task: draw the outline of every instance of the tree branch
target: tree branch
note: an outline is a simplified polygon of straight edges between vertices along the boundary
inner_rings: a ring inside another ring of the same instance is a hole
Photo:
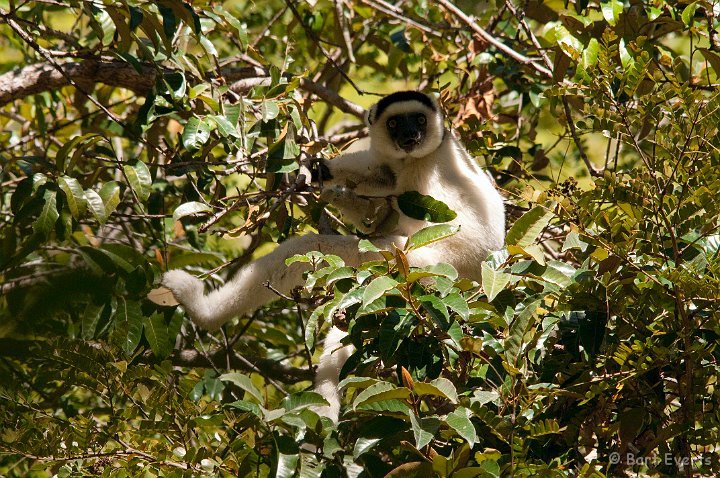
[[[115,60],[89,59],[78,62],[74,61],[59,62],[54,65],[49,63],[39,63],[22,67],[0,75],[0,106],[25,97],[66,86],[72,82],[78,81],[82,83],[100,83],[130,90],[141,96],[147,95],[155,84],[157,71],[149,65],[142,65],[139,72],[130,64]],[[244,67],[240,68],[222,68],[219,76],[235,90],[245,90],[249,87],[269,84],[271,74],[263,68],[255,67]],[[300,83],[301,88],[315,95],[344,112],[362,118],[365,110],[356,104],[344,99],[335,92],[306,78],[301,78]]]
[[[230,368],[251,372],[258,372],[269,378],[286,383],[295,383],[301,381],[311,381],[315,375],[306,368],[299,368],[287,366],[274,360],[254,357],[245,357],[231,351],[230,358]],[[213,366],[220,369],[227,369],[228,352],[223,349],[217,349],[205,355],[194,349],[187,349],[176,352],[171,359],[173,365],[185,367],[209,367]]]

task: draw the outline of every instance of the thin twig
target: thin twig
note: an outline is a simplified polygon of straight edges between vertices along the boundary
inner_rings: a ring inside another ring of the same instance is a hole
[[[479,26],[476,22],[448,0],[437,0],[439,4],[465,23],[477,34],[486,41],[516,61],[523,64],[528,65],[548,78],[553,78],[552,71],[539,64],[534,60],[519,53],[506,45]]]
[[[603,175],[603,170],[597,169],[592,163],[587,155],[578,135],[572,116],[570,107],[567,95],[562,95],[562,100],[567,123],[572,137],[577,149],[591,176],[597,177]],[[505,4],[516,19],[546,65],[551,70],[553,67],[553,62],[544,50],[522,15],[513,4],[511,0],[506,0]],[[567,83],[564,79],[560,83]]]
[[[298,10],[293,0],[286,0],[286,5],[290,8],[297,20],[303,28],[306,34],[316,45],[320,51],[332,65],[357,92],[362,95],[366,94],[367,92],[360,88],[337,63],[325,49],[322,44],[322,41],[303,20],[302,16]]]
[[[404,24],[409,25],[425,33],[438,37],[442,37],[441,33],[406,16],[402,14],[401,10],[383,0],[362,0],[363,3],[387,15],[403,22]]]
[[[334,0],[335,13],[336,19],[336,25],[340,35],[344,43],[345,50],[351,63],[355,63],[356,61],[353,50],[352,40],[350,36],[350,31],[346,16],[343,11],[343,0]]]
[[[603,175],[603,171],[596,168],[592,163],[586,153],[577,133],[570,108],[569,102],[566,95],[562,95],[562,101],[565,115],[567,119],[568,128],[570,129],[570,133],[582,159],[591,176],[598,177]]]

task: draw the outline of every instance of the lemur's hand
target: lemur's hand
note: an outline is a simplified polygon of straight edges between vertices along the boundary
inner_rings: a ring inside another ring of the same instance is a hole
[[[333,186],[331,187],[327,187],[322,189],[320,196],[320,200],[327,203],[336,203],[340,199],[347,199],[351,197],[355,197],[355,194],[349,189],[345,187],[339,186]]]
[[[311,178],[313,183],[319,183],[332,179],[333,177],[327,164],[326,160],[322,158],[317,158],[317,160],[312,162],[311,167]]]

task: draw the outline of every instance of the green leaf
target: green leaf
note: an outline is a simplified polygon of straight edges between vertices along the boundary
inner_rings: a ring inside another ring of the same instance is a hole
[[[208,213],[212,212],[212,208],[208,205],[200,202],[193,201],[182,204],[176,208],[173,214],[173,220],[177,221],[184,217],[197,214],[204,213]]]
[[[575,36],[562,24],[558,23],[552,30],[555,37],[554,39],[562,50],[571,58],[575,60],[579,59],[583,49],[583,43]]]
[[[182,140],[184,145],[189,151],[193,151],[201,149],[206,144],[210,137],[211,127],[207,122],[196,117],[191,117],[186,124],[182,134]]]
[[[681,15],[681,18],[684,24],[689,27],[693,24],[694,20],[695,12],[697,8],[697,2],[693,2],[686,6]]]
[[[97,248],[90,246],[82,246],[76,250],[87,260],[95,262],[99,269],[107,273],[122,271],[129,273],[134,272],[135,266],[133,265],[120,255],[105,249],[105,245],[101,248]]]
[[[187,82],[184,74],[178,71],[164,74],[162,78],[173,99],[177,101],[182,101],[187,95]]]
[[[583,67],[587,69],[595,65],[598,59],[600,48],[599,41],[595,38],[591,38],[586,47],[583,51],[582,59]]]
[[[418,249],[419,248],[438,241],[456,234],[459,230],[459,226],[448,225],[444,224],[439,224],[426,227],[415,233],[409,238],[405,248],[408,250]]]
[[[385,293],[398,285],[397,281],[387,276],[380,276],[370,282],[364,290],[363,294],[362,303],[364,307],[381,297]]]
[[[531,244],[531,245],[523,247],[515,245],[508,245],[507,250],[510,255],[520,255],[527,258],[531,258],[541,265],[545,265],[545,252],[543,248],[538,244]]]
[[[327,285],[340,280],[354,277],[356,271],[351,267],[347,266],[343,266],[336,269],[327,275],[326,280]]]
[[[43,194],[43,204],[39,215],[33,224],[33,228],[34,232],[46,238],[47,238],[54,229],[56,223],[60,215],[57,209],[57,202],[56,191],[46,189]]]
[[[136,301],[121,301],[118,305],[116,313],[116,319],[120,322],[123,327],[123,334],[121,346],[126,355],[132,355],[138,346],[142,337],[143,327],[143,317],[140,303]]]
[[[506,243],[510,245],[518,245],[522,247],[528,246],[533,243],[538,236],[548,224],[553,216],[553,213],[540,206],[536,206],[521,217],[515,222],[508,232],[506,238]]]
[[[205,51],[209,56],[216,58],[218,57],[218,52],[213,43],[208,38],[203,35],[199,35],[199,40]]]
[[[315,347],[316,335],[317,330],[320,317],[325,313],[325,309],[332,306],[332,302],[326,302],[314,310],[306,322],[304,334],[305,345],[309,351],[313,351]],[[340,301],[337,298],[335,300]]]
[[[398,196],[397,201],[400,210],[407,216],[416,219],[437,223],[441,223],[451,221],[457,217],[457,213],[451,210],[446,204],[427,195],[423,195],[416,191],[409,191]]]
[[[443,303],[449,308],[458,314],[463,320],[468,320],[470,314],[470,310],[468,304],[466,300],[459,292],[454,292],[449,294],[442,299]]]
[[[428,314],[439,328],[444,331],[447,331],[450,325],[450,317],[447,308],[439,298],[434,295],[425,295],[418,298],[423,308]]]
[[[161,4],[158,8],[162,16],[163,24],[163,30],[167,38],[172,38],[177,28],[179,21],[175,15],[172,9],[165,6]]]
[[[338,388],[340,389],[349,388],[360,388],[364,389],[374,384],[383,382],[380,380],[367,377],[361,377],[351,376],[344,379],[339,383]]]
[[[93,190],[89,189],[85,191],[85,197],[90,210],[98,222],[102,225],[104,225],[107,219],[104,204],[101,198],[98,193]]]
[[[458,273],[456,269],[450,264],[446,263],[436,263],[422,269],[427,271],[437,276],[446,277],[454,282],[458,277]]]
[[[240,138],[241,136],[235,124],[228,119],[227,117],[218,115],[214,115],[209,117],[217,126],[219,131],[222,136],[227,137]]]
[[[312,406],[327,405],[328,403],[322,395],[314,392],[301,392],[288,395],[281,403],[281,407],[288,411],[300,410]]]
[[[361,239],[358,244],[359,252],[370,252],[379,253],[380,249],[373,244],[369,240],[365,239]]]
[[[134,166],[126,165],[123,168],[125,174],[131,187],[140,201],[146,201],[151,193],[152,184],[152,180],[150,172],[147,166],[141,161],[137,161]]]
[[[233,38],[240,42],[241,48],[244,52],[248,45],[248,37],[247,26],[241,22],[232,14],[219,5],[215,5],[213,8],[213,12],[222,16],[227,22],[231,26],[236,30],[233,33]]]
[[[705,59],[710,65],[714,71],[716,76],[720,78],[720,55],[706,48],[699,48],[699,50]]]
[[[275,451],[273,467],[275,472],[272,476],[276,478],[291,478],[295,476],[300,456],[298,445],[291,437],[274,432],[273,434],[275,441]]]
[[[529,326],[530,322],[541,300],[537,300],[528,304],[521,312],[516,315],[510,326],[507,337],[504,344],[507,361],[512,365],[517,365],[524,340],[525,333]]]
[[[226,386],[217,377],[215,372],[210,370],[206,370],[202,381],[204,388],[208,395],[212,400],[220,401],[222,398],[222,394]]]
[[[421,449],[428,445],[439,429],[441,421],[436,417],[427,417],[418,419],[411,410],[409,414],[412,428],[416,443],[416,448]]]
[[[353,402],[353,409],[357,409],[360,406],[372,402],[396,399],[404,400],[411,396],[411,391],[403,386],[399,388],[388,382],[377,382],[364,390],[358,394]]]
[[[625,39],[621,38],[619,42],[618,49],[621,62],[623,68],[627,70],[634,66],[635,61],[630,51],[627,47]]]
[[[483,263],[481,267],[482,283],[483,289],[487,295],[488,301],[492,301],[505,287],[508,283],[512,275],[497,271],[491,267],[487,263]]]
[[[273,100],[267,100],[262,102],[260,106],[260,110],[262,117],[262,122],[267,122],[276,118],[279,114],[280,110],[277,102]]]
[[[277,173],[287,173],[297,170],[299,166],[297,159],[300,154],[300,146],[292,139],[288,135],[270,147],[268,153],[266,167],[266,172]]]
[[[74,178],[65,176],[58,178],[58,185],[63,192],[70,212],[75,219],[79,219],[85,212],[87,207],[87,203],[84,192],[79,182]]]
[[[456,431],[461,437],[467,441],[471,449],[477,441],[477,436],[475,428],[470,419],[471,414],[470,410],[461,406],[446,416],[446,424]]]
[[[601,8],[603,16],[608,23],[612,26],[616,25],[620,15],[624,8],[624,3],[620,0],[611,0],[606,3],[601,3]]]
[[[452,265],[444,263],[440,263],[420,268],[413,268],[407,276],[406,281],[409,283],[415,282],[422,278],[431,277],[444,277],[453,281],[458,278],[458,272]]]
[[[378,348],[380,356],[383,360],[388,360],[392,359],[398,348],[402,340],[408,337],[412,329],[415,325],[417,321],[413,315],[409,314],[401,316],[396,312],[387,315],[382,322],[378,334]]]
[[[408,415],[410,407],[405,400],[391,399],[389,400],[383,400],[368,402],[357,407],[357,410],[366,411],[370,411],[377,415],[399,414],[404,415]]]
[[[82,154],[87,147],[102,139],[102,138],[95,133],[89,133],[84,135],[74,137],[65,143],[57,152],[55,158],[56,165],[59,172],[64,172],[68,167],[72,167],[71,164],[66,164],[70,151],[77,147],[81,143],[86,146],[77,149],[73,155],[74,158],[77,154]]]
[[[248,393],[260,403],[264,402],[263,396],[261,393],[253,383],[251,378],[246,375],[238,373],[226,373],[219,377],[220,380],[232,383],[241,389]]]
[[[247,412],[251,413],[257,417],[263,420],[263,413],[261,407],[257,403],[243,400],[239,400],[226,405],[234,408],[243,412]]]
[[[172,346],[169,341],[167,325],[166,326],[163,314],[159,313],[156,313],[149,317],[143,317],[144,334],[155,356],[162,358],[164,358],[168,356],[172,350]]]
[[[97,305],[89,301],[82,315],[81,329],[82,333],[81,335],[83,339],[89,340],[95,337],[96,330],[104,309],[104,305]]]
[[[441,377],[431,381],[430,383],[422,382],[415,382],[413,392],[420,397],[431,395],[429,396],[436,396],[448,399],[454,404],[456,404],[458,400],[457,390],[454,384],[449,380]]]
[[[105,218],[109,218],[111,214],[115,211],[121,199],[120,192],[120,186],[116,181],[111,181],[104,184],[100,190],[99,195],[102,200]]]
[[[372,450],[376,444],[380,442],[383,438],[365,438],[361,437],[357,439],[353,450],[353,459],[356,460],[362,455]]]
[[[584,252],[587,248],[588,244],[580,239],[580,235],[575,231],[571,231],[567,236],[565,241],[560,252],[564,252],[568,250],[577,248]]]
[[[471,404],[476,404],[480,406],[484,405],[488,403],[496,401],[500,398],[500,394],[495,391],[488,391],[476,389],[473,393],[471,400]]]

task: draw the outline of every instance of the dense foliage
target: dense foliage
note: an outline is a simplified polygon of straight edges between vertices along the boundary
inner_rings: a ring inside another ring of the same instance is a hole
[[[720,134],[718,4],[707,1],[512,2],[340,0],[190,1],[0,1],[0,324],[0,475],[9,476],[363,476],[714,476],[720,471],[719,311],[720,285]],[[436,92],[465,145],[492,171],[510,203],[507,248],[489,258],[478,285],[444,264],[419,269],[408,267],[405,252],[454,232],[442,224],[418,232],[409,242],[356,269],[336,258],[312,253],[294,258],[312,264],[306,287],[249,317],[239,317],[215,334],[196,329],[158,286],[162,271],[180,266],[220,285],[240,266],[288,237],[313,229],[349,231],[308,185],[306,164],[314,157],[332,157],[350,141],[366,135],[359,118],[376,97],[404,87]],[[346,328],[357,350],[344,369],[345,408],[338,427],[318,418],[311,406],[324,400],[309,391],[320,343],[330,323]]]

